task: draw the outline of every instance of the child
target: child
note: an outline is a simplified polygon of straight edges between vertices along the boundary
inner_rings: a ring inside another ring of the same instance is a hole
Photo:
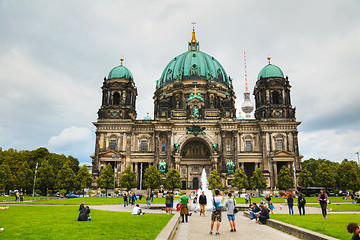
[[[272,215],[273,213],[273,211],[275,208],[272,202],[270,202],[269,204],[269,208]]]
[[[282,210],[282,206],[281,202],[279,207],[280,211]]]
[[[181,202],[180,200],[176,206],[176,209],[178,213],[181,209]]]

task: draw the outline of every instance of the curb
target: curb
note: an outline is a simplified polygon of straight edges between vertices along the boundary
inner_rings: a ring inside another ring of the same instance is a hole
[[[168,223],[158,235],[156,238],[156,240],[169,240],[173,239],[174,236],[176,232],[176,230],[180,222],[180,217],[178,214],[174,214],[174,215]]]
[[[300,238],[307,240],[337,240],[339,239],[335,238],[319,233],[286,223],[272,219],[267,219],[266,224],[267,225]],[[244,216],[250,218],[250,214],[247,212],[243,212]]]

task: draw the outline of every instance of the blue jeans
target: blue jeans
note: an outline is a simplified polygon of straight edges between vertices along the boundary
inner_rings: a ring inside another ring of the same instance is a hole
[[[257,219],[256,213],[252,212],[250,212],[251,218],[252,219]]]
[[[235,221],[235,215],[234,214],[232,215],[227,215],[229,222],[234,221]]]
[[[147,206],[148,208],[151,204],[150,205],[150,200],[147,200]]]
[[[124,201],[124,207],[128,206],[127,205],[127,201]]]
[[[289,215],[293,215],[294,213],[293,206],[288,206],[289,210]]]

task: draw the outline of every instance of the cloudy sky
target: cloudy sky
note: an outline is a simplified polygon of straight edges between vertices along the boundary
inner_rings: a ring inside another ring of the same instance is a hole
[[[153,116],[153,96],[156,81],[169,61],[187,50],[187,42],[191,39],[192,21],[196,22],[196,34],[201,50],[215,57],[234,80],[238,112],[243,101],[244,81],[244,50],[247,55],[248,78],[250,89],[254,87],[258,72],[266,65],[268,53],[272,58],[272,63],[280,67],[289,78],[292,88],[292,104],[297,108],[297,120],[302,122],[299,128],[299,148],[304,158],[326,158],[336,162],[346,158],[356,160],[356,152],[360,151],[360,90],[359,72],[360,64],[360,1],[354,0],[283,1],[253,0],[213,1],[206,0],[188,1],[183,0],[105,1],[58,1],[0,0],[0,148],[35,149],[41,146],[47,147],[50,151],[75,156],[82,162],[91,162],[89,157],[94,151],[95,129],[91,122],[97,121],[97,112],[101,103],[101,88],[103,79],[114,66],[119,65],[121,55],[125,58],[124,64],[132,72],[138,89],[137,108],[138,118],[145,117],[147,111]]]

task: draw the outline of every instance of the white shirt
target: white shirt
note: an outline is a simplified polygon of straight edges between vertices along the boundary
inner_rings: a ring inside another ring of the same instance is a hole
[[[140,207],[135,206],[132,211],[133,216],[134,215],[138,215],[138,213],[140,209]]]
[[[216,196],[211,199],[212,203],[213,201],[213,205],[212,208],[213,206],[213,211],[215,211],[215,206],[219,207],[220,205],[221,207],[221,202],[223,198],[220,194],[219,196],[216,197]],[[214,202],[215,199],[215,204]]]

